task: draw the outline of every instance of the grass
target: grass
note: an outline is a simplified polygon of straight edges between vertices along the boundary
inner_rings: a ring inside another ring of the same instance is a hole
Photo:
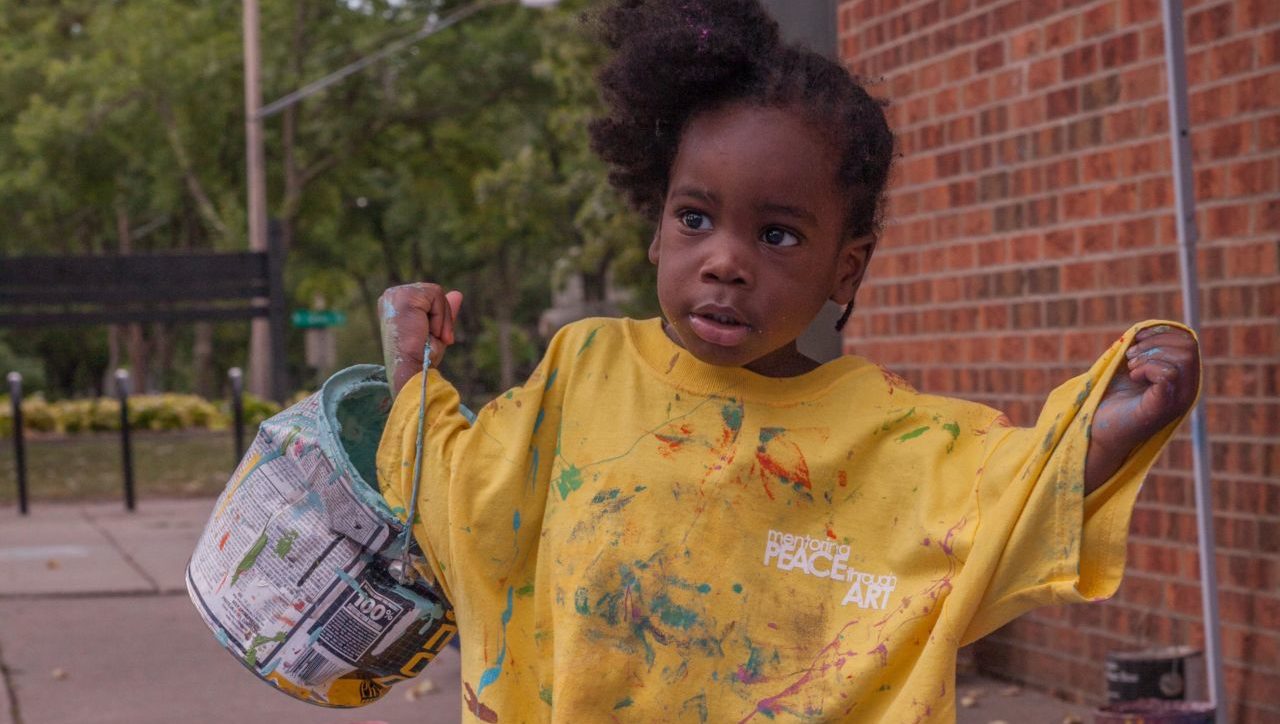
[[[185,432],[133,432],[131,436],[136,499],[143,500],[149,497],[190,497],[215,495],[224,488],[236,465],[232,432],[189,431]],[[28,493],[30,501],[76,500],[124,500],[124,480],[120,434],[116,433],[28,439],[25,444]],[[13,504],[18,501],[15,456],[11,438],[0,441],[0,504]],[[253,431],[245,430],[246,446],[252,439]]]

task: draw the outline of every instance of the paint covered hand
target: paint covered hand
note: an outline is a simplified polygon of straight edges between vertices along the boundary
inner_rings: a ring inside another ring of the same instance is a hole
[[[439,285],[428,283],[414,283],[387,288],[379,302],[379,309],[384,357],[393,394],[397,394],[407,381],[422,368],[424,347],[429,338],[431,344],[432,366],[438,365],[446,348],[454,342],[454,321],[458,314],[463,298],[462,293],[455,290],[447,292]]]
[[[1086,467],[1086,491],[1092,491],[1112,476],[1135,448],[1188,411],[1196,398],[1200,377],[1199,349],[1195,338],[1186,331],[1163,325],[1140,330],[1125,353],[1128,369],[1117,371],[1100,402],[1091,425],[1091,435]]]

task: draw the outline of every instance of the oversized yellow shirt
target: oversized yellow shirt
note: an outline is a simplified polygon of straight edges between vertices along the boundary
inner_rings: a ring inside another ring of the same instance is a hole
[[[461,638],[464,720],[492,722],[952,721],[955,651],[1036,605],[1104,598],[1119,586],[1131,507],[1143,477],[1174,425],[1140,448],[1107,485],[1084,498],[1083,469],[1091,416],[1137,325],[1088,371],[1054,391],[1034,428],[1012,428],[1000,413],[979,404],[917,393],[898,377],[859,357],[842,357],[800,377],[777,379],[701,362],[666,338],[659,321],[593,319],[573,324],[557,335],[530,381],[482,408],[473,426],[459,413],[455,390],[433,370],[428,377],[428,431],[416,536],[456,613]],[[378,455],[378,476],[389,503],[403,506],[412,484],[420,378],[413,379],[396,401]]]

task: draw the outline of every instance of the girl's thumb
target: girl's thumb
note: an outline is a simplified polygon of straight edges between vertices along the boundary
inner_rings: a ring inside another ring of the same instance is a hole
[[[452,318],[456,320],[463,300],[463,294],[459,291],[456,290],[446,293],[446,300],[450,308]]]

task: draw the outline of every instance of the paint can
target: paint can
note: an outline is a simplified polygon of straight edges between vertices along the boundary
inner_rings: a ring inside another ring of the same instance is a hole
[[[1213,724],[1215,720],[1215,707],[1208,702],[1188,701],[1174,701],[1158,699],[1146,699],[1108,705],[1096,711],[1094,718],[1095,724]]]
[[[451,607],[430,577],[420,552],[404,522],[413,514],[389,507],[377,488],[375,463],[377,447],[390,410],[391,393],[381,366],[363,365],[336,372],[318,392],[265,421],[218,501],[187,566],[186,581],[191,599],[220,644],[255,675],[295,698],[328,707],[357,707],[382,697],[392,684],[419,674],[457,632]]]
[[[1177,700],[1196,700],[1204,698],[1205,671],[1203,653],[1188,646],[1171,646],[1133,651],[1108,653],[1106,664],[1106,674],[1108,703],[1150,699]]]

